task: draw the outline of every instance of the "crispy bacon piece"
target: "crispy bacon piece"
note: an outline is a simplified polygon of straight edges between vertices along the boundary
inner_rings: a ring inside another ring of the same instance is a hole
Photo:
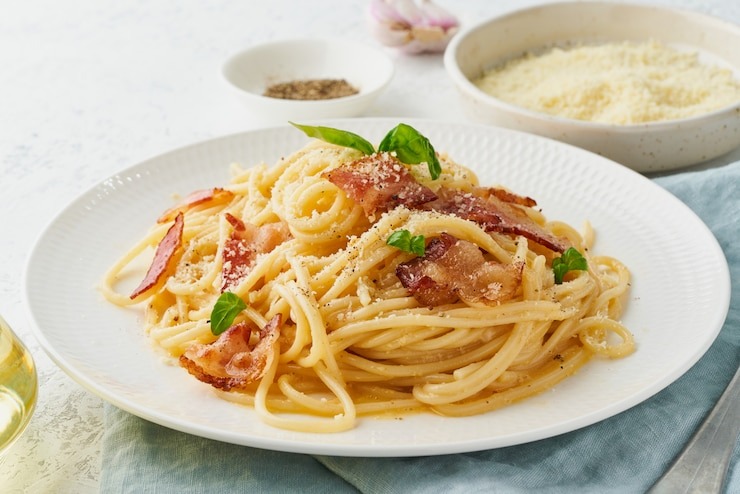
[[[502,264],[495,261],[486,261],[480,249],[472,243],[444,233],[439,237],[432,239],[428,244],[425,255],[399,265],[395,271],[401,282],[420,303],[427,306],[437,306],[462,300],[469,303],[492,304],[512,299],[522,281],[523,261],[512,264]]]
[[[259,227],[243,221],[229,213],[225,213],[225,217],[233,227],[232,234],[225,240],[222,256],[222,292],[242,281],[249,273],[258,255],[269,252],[290,237],[290,233],[286,224],[281,222],[268,224]]]
[[[555,236],[527,216],[525,212],[514,203],[502,201],[495,192],[489,193],[476,190],[479,194],[442,187],[437,191],[437,199],[422,205],[423,209],[436,211],[446,214],[452,214],[475,222],[482,226],[486,231],[490,231],[508,234],[521,235],[538,244],[557,252],[563,252],[570,246],[566,240]]]
[[[487,188],[481,187],[476,188],[476,193],[482,197],[486,198],[493,196],[502,201],[528,207],[533,207],[537,204],[535,200],[527,196],[522,196],[498,187],[489,187]]]
[[[182,244],[182,236],[184,225],[183,214],[179,212],[174,219],[174,223],[169,229],[158,245],[152,262],[144,278],[137,288],[131,293],[130,298],[133,299],[155,286],[167,270],[174,255]]]
[[[245,321],[232,326],[219,336],[217,340],[209,344],[195,343],[182,354],[179,359],[180,365],[199,380],[226,391],[233,389],[244,389],[251,383],[261,379],[269,365],[274,354],[273,350],[280,334],[281,317],[278,313],[262,329],[258,330]],[[253,331],[259,331],[259,339],[256,345],[252,348],[249,342]]]
[[[362,158],[329,171],[324,172],[323,176],[340,188],[352,199],[359,203],[363,208],[366,215],[370,217],[378,212],[382,213],[401,205],[413,208],[435,199],[436,195],[432,190],[418,182],[402,163],[389,153],[377,153]]]
[[[220,188],[207,189],[195,191],[186,196],[181,203],[176,206],[165,211],[157,220],[158,223],[164,223],[172,220],[177,214],[186,212],[187,210],[196,205],[211,202],[217,203],[229,200],[234,196],[233,192]]]

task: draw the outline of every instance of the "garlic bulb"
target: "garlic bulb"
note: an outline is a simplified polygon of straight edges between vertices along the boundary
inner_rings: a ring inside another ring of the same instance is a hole
[[[407,53],[440,52],[444,50],[452,36],[458,31],[458,20],[450,13],[428,0],[370,0],[368,12],[371,32],[376,39],[384,45],[396,47]]]

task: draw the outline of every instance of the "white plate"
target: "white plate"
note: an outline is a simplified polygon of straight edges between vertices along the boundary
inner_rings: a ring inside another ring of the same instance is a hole
[[[442,150],[477,171],[483,184],[500,183],[538,200],[546,215],[579,226],[589,219],[598,233],[595,252],[612,255],[624,261],[633,273],[632,291],[624,322],[634,332],[638,347],[636,353],[622,360],[595,360],[553,390],[501,410],[470,418],[445,418],[429,414],[410,415],[401,420],[364,418],[353,431],[331,434],[295,433],[262,425],[251,409],[216,398],[208,386],[188,376],[183,369],[163,363],[140,328],[139,309],[120,309],[105,302],[94,287],[108,267],[151,226],[160,212],[172,205],[172,195],[226,183],[228,163],[271,163],[308,141],[297,129],[286,127],[264,129],[203,142],[150,159],[109,178],[73,202],[43,232],[29,258],[24,280],[27,307],[38,339],[54,361],[81,385],[113,404],[143,418],[174,429],[217,440],[275,450],[350,456],[403,456],[453,453],[503,447],[541,439],[584,427],[628,409],[660,391],[689,369],[709,347],[721,328],[729,306],[730,280],[726,260],[715,238],[697,216],[680,201],[641,175],[597,155],[544,138],[497,128],[406,119]],[[399,121],[384,119],[329,121],[332,126],[354,131],[376,142]]]

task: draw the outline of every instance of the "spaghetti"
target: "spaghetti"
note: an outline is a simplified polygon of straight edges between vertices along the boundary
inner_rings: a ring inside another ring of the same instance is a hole
[[[482,414],[545,390],[574,373],[595,354],[618,359],[634,351],[633,335],[618,321],[629,282],[629,271],[615,258],[591,255],[592,230],[582,235],[565,223],[547,220],[532,200],[499,188],[481,188],[473,172],[438,153],[441,172],[434,180],[427,168],[401,163],[398,152],[368,153],[314,139],[308,145],[270,167],[264,164],[245,169],[233,164],[231,182],[222,188],[198,192],[161,216],[159,223],[108,270],[100,286],[104,296],[119,307],[145,303],[145,327],[154,342],[197,378],[213,385],[222,398],[252,406],[262,421],[280,428],[316,432],[335,432],[353,428],[360,416],[431,411],[448,417]],[[124,273],[136,259],[147,258],[155,247],[154,261],[143,283],[129,297],[116,289]],[[584,266],[557,280],[552,267],[566,257],[567,248],[582,255]],[[236,303],[225,331],[214,331],[216,310],[228,293]],[[415,251],[388,243],[395,232],[407,233],[423,251]]]

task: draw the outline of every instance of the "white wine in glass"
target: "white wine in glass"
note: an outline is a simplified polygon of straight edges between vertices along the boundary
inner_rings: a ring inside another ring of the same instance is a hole
[[[21,434],[30,420],[36,403],[38,388],[36,369],[30,353],[6,322],[0,316],[0,453],[6,450]]]

